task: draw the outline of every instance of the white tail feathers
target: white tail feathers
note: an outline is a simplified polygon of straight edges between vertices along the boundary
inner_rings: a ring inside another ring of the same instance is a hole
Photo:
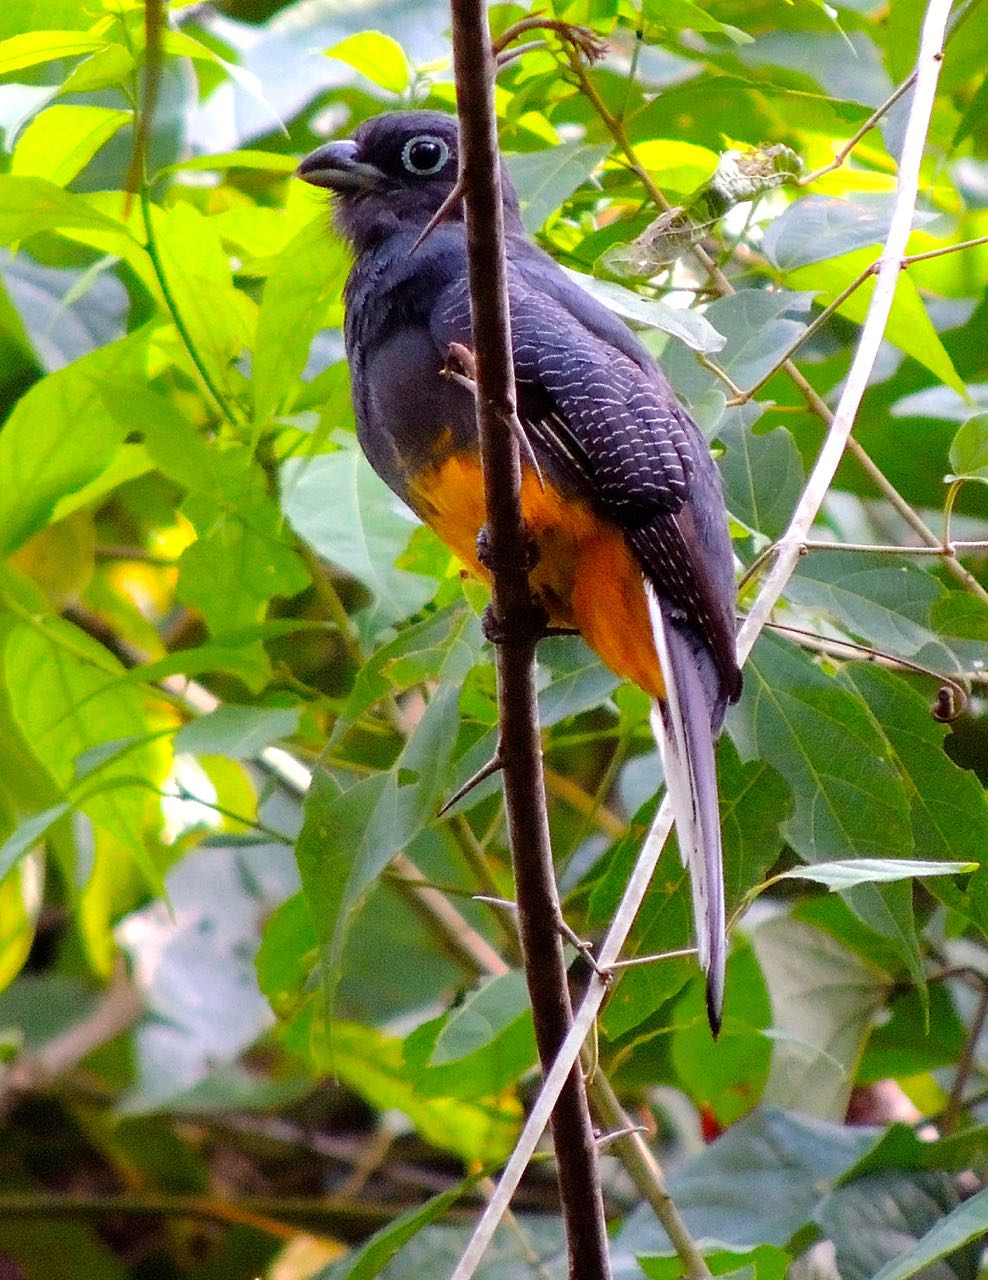
[[[719,1030],[723,1000],[726,957],[726,930],[721,841],[714,747],[709,709],[694,654],[685,636],[666,620],[652,584],[645,579],[645,590],[654,641],[666,689],[666,700],[653,706],[652,725],[662,758],[668,791],[671,799],[681,855],[691,879],[696,940],[699,962],[707,976],[707,1008],[713,1033]]]

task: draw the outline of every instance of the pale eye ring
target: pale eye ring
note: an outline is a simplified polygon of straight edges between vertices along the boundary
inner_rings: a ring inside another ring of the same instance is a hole
[[[408,172],[420,177],[427,177],[438,173],[447,163],[450,153],[448,144],[440,137],[433,135],[419,135],[406,142],[401,155],[403,166]]]

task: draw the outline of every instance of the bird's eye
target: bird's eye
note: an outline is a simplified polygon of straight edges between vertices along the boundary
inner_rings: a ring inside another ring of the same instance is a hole
[[[402,150],[402,162],[406,170],[415,175],[424,177],[436,174],[445,166],[450,154],[449,147],[443,139],[432,135],[420,135],[408,141]]]

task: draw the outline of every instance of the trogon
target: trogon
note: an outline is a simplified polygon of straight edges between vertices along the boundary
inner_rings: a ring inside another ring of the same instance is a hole
[[[607,665],[651,694],[657,709],[653,722],[674,807],[680,849],[691,874],[698,957],[707,975],[707,1002],[713,1027],[720,1023],[726,950],[724,898],[714,741],[741,683],[736,657],[733,558],[719,473],[697,427],[676,398],[653,357],[626,326],[575,282],[524,233],[516,194],[502,167],[510,316],[519,416],[538,468],[523,465],[522,507],[538,556],[530,580],[552,626],[576,628]],[[350,139],[321,146],[301,163],[299,177],[334,194],[334,223],[355,254],[345,291],[345,339],[360,443],[376,473],[483,579],[476,541],[486,519],[474,403],[470,388],[442,374],[452,343],[472,343],[466,241],[461,202],[418,244],[419,237],[457,182],[458,136],[456,117],[429,110],[380,115],[361,124]]]

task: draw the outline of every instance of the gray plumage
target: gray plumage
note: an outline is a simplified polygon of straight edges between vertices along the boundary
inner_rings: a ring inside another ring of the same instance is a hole
[[[547,480],[587,502],[623,530],[661,614],[666,680],[676,682],[676,695],[662,705],[667,775],[672,772],[669,751],[679,758],[680,785],[699,793],[676,808],[681,848],[692,867],[701,957],[707,961],[712,1022],[717,1023],[723,986],[723,897],[712,738],[741,688],[735,650],[733,558],[719,474],[699,431],[675,397],[656,362],[629,329],[575,283],[524,234],[514,190],[502,170],[512,342],[520,417]],[[477,436],[470,392],[440,375],[451,341],[471,345],[465,233],[460,205],[411,253],[422,229],[451,190],[458,170],[456,118],[433,112],[405,112],[376,118],[359,126],[352,141],[328,144],[303,161],[299,176],[335,191],[334,218],[356,253],[346,290],[346,339],[359,437],[372,466],[398,494],[409,499],[409,476],[428,461],[439,423],[452,430],[452,447],[470,447]],[[691,838],[686,831],[688,811],[696,815]]]

